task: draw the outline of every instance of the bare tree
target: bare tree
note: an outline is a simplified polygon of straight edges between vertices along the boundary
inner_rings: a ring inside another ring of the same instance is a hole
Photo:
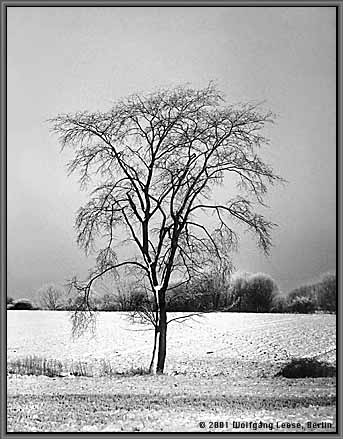
[[[83,294],[84,300],[78,311],[91,311],[89,297],[93,283],[104,276],[130,267],[146,279],[154,299],[158,345],[157,373],[163,373],[166,358],[167,326],[166,294],[171,284],[186,282],[196,273],[201,273],[215,259],[229,262],[231,250],[236,246],[238,237],[233,228],[232,220],[243,224],[256,235],[259,246],[267,253],[271,244],[270,232],[273,224],[254,211],[254,204],[262,204],[268,185],[280,179],[257,154],[258,148],[269,141],[259,133],[265,124],[273,120],[272,114],[253,104],[225,105],[223,96],[211,82],[206,88],[198,90],[186,87],[159,91],[145,96],[133,95],[117,103],[107,112],[63,114],[51,119],[53,131],[58,134],[62,147],[71,146],[75,151],[74,158],[69,165],[69,173],[79,171],[81,188],[92,185],[93,191],[87,204],[79,210],[76,220],[77,242],[86,252],[97,251],[96,265],[83,283],[74,278],[73,287]],[[217,203],[212,197],[214,189],[231,176],[231,181],[225,181],[238,188],[238,197]],[[136,248],[131,258],[120,259],[113,245],[120,246],[116,233],[127,238],[120,243],[127,246],[131,241]],[[105,245],[98,250],[95,245],[97,239]],[[213,214],[210,223],[205,217],[205,212]]]
[[[236,299],[231,292],[231,275],[233,268],[232,263],[228,264],[228,263],[223,264],[222,261],[214,259],[212,262],[212,267],[193,280],[192,285],[193,296],[196,301],[199,302],[200,307],[207,311],[219,311],[217,310],[227,311],[233,308],[236,304]]]
[[[38,291],[38,298],[40,306],[44,309],[53,310],[57,310],[62,308],[63,302],[65,298],[65,293],[62,289],[57,286],[53,284],[48,284],[41,287]]]

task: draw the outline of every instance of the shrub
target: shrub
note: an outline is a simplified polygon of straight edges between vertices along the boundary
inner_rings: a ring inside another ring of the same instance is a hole
[[[317,286],[317,301],[319,309],[324,311],[335,312],[336,310],[336,303],[337,289],[336,274],[328,273],[323,275],[321,280]]]
[[[286,302],[287,302],[286,307],[287,311],[293,313],[301,313],[305,314],[314,312],[318,309],[317,296],[317,291],[316,284],[308,284],[297,287],[288,294]]]
[[[144,291],[132,290],[134,291],[130,291],[129,306],[128,312],[129,311],[134,311],[141,308],[149,300],[146,293]]]
[[[299,296],[287,301],[287,310],[292,313],[299,313],[304,314],[313,313],[316,309],[316,302],[313,297]]]
[[[244,311],[245,303],[244,297],[246,293],[247,287],[247,280],[251,273],[243,273],[238,275],[236,274],[233,278],[231,284],[231,293],[235,300],[235,305],[233,309],[235,311],[240,311],[238,312]]]
[[[101,300],[101,304],[99,305],[99,309],[102,311],[116,311],[120,310],[118,304],[117,298],[113,294],[105,293]]]
[[[288,295],[286,309],[288,312],[309,313],[320,311],[336,312],[336,302],[337,290],[336,275],[331,273],[323,274],[320,281],[315,283],[300,286],[291,291]]]
[[[319,361],[314,358],[294,358],[279,371],[275,376],[281,376],[287,378],[305,378],[309,377],[313,378],[322,377],[331,377],[336,376],[336,368],[328,363]]]
[[[83,294],[79,294],[68,298],[64,306],[60,308],[60,310],[73,311],[78,309],[81,310],[85,310],[84,305],[85,305],[84,300],[84,296]],[[89,298],[89,303],[92,309],[95,310],[101,310],[101,305],[102,303],[100,299],[94,295]]]
[[[301,297],[305,297],[309,298],[314,302],[316,301],[315,292],[315,284],[309,284],[305,285],[302,285],[292,290],[288,295],[289,300],[291,301],[297,298]]]
[[[271,312],[276,313],[283,313],[288,312],[287,306],[287,302],[286,297],[282,296],[279,294],[274,297],[271,309]]]
[[[35,308],[33,304],[29,299],[22,298],[15,301],[14,300],[13,306],[9,309],[16,310],[31,310],[35,309]]]
[[[128,291],[119,291],[117,295],[114,298],[114,302],[116,310],[123,311],[132,311],[139,310],[146,303],[148,299],[147,294],[143,291],[128,287]]]
[[[181,286],[176,286],[168,291],[166,296],[167,306],[167,310],[170,312],[183,312],[194,311],[195,305],[193,298],[193,296],[185,285],[179,285]],[[173,287],[173,285],[170,286]]]
[[[146,302],[148,298],[147,294],[144,290],[144,286],[143,286],[136,281],[130,279],[128,280],[117,280],[115,287],[113,291],[102,296],[103,297],[99,300],[98,309],[106,311],[133,311],[138,309],[143,306]]]
[[[12,304],[13,304],[14,300],[12,297],[8,296],[7,297],[7,305]]]
[[[275,281],[268,275],[263,273],[258,273],[253,275],[248,278],[248,285],[249,307],[254,312],[270,312],[272,307],[273,301],[278,291],[278,288]]]
[[[237,302],[235,310],[243,312],[271,312],[274,300],[278,292],[278,288],[276,283],[269,275],[262,273],[250,274],[245,272],[245,274],[235,277],[232,283],[232,294]]]

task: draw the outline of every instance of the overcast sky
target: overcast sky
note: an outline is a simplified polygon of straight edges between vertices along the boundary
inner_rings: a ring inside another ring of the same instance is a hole
[[[91,263],[76,246],[73,226],[76,210],[86,199],[86,194],[80,193],[76,177],[66,177],[66,163],[71,155],[61,152],[56,138],[50,134],[46,119],[64,112],[107,110],[116,99],[130,94],[188,83],[196,87],[204,87],[213,79],[226,94],[228,103],[243,101],[266,101],[266,106],[278,115],[276,123],[266,131],[272,142],[265,156],[278,174],[289,181],[286,185],[273,188],[268,197],[268,218],[280,226],[273,233],[274,246],[268,259],[255,246],[255,242],[248,236],[243,236],[239,252],[232,256],[237,269],[250,272],[264,271],[273,276],[282,291],[286,292],[300,284],[317,279],[321,273],[336,269],[336,167],[335,8],[327,7],[33,7],[8,7],[7,80],[8,85],[7,166],[8,294],[16,297],[33,297],[39,287],[48,282],[62,283],[74,274],[84,276]]]

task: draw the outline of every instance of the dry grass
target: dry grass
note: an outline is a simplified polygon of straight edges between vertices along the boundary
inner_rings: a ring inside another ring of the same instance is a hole
[[[46,358],[37,356],[26,356],[26,357],[9,360],[7,364],[7,373],[13,375],[29,375],[55,377],[64,377],[68,375],[79,377],[92,377],[99,376],[101,377],[132,376],[140,375],[138,376],[149,375],[148,369],[143,367],[132,367],[124,371],[118,371],[109,360],[102,359],[99,366],[95,368],[95,366],[86,362],[80,361],[63,362],[59,360]]]
[[[99,374],[102,377],[128,376],[134,376],[139,375],[137,376],[149,375],[150,373],[148,369],[144,367],[136,367],[132,366],[131,368],[126,371],[118,371],[114,366],[109,360],[102,359],[100,363],[100,367]]]
[[[27,356],[23,358],[19,358],[9,361],[7,365],[7,374],[32,375],[37,375],[35,376],[43,375],[51,377],[61,376],[64,368],[62,362],[58,360],[52,359],[48,359],[36,356]]]
[[[69,364],[65,364],[64,368],[70,375],[82,377],[90,377],[94,376],[93,369],[93,367],[86,362],[83,362],[80,360],[76,361],[72,361],[70,365]]]

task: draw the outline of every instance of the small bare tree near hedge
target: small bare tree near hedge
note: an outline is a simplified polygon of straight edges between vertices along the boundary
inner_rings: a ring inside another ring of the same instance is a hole
[[[231,288],[231,275],[233,268],[231,261],[221,262],[214,261],[212,265],[205,271],[192,280],[190,287],[193,304],[194,309],[198,311],[230,311],[236,304],[235,298],[232,293]]]
[[[42,309],[49,310],[59,310],[65,308],[66,296],[66,292],[60,287],[56,285],[52,284],[48,284],[41,287],[37,292],[39,304]]]
[[[226,105],[223,94],[211,82],[206,88],[197,90],[190,87],[179,87],[159,91],[145,95],[133,95],[118,102],[107,112],[83,112],[59,115],[51,120],[53,132],[57,134],[63,148],[70,146],[75,152],[69,167],[69,173],[79,172],[81,187],[93,187],[89,201],[80,209],[76,219],[77,243],[88,253],[97,252],[96,264],[84,282],[74,278],[72,285],[77,292],[83,293],[84,301],[76,311],[75,324],[85,321],[84,312],[94,315],[90,305],[91,287],[98,279],[129,267],[145,277],[154,299],[158,348],[157,373],[163,373],[167,349],[167,308],[166,295],[170,286],[180,279],[180,283],[189,280],[214,260],[230,260],[230,253],[236,246],[238,237],[234,229],[235,221],[245,226],[256,236],[258,245],[267,253],[270,248],[272,223],[256,211],[256,206],[261,205],[268,186],[281,180],[258,154],[258,150],[269,141],[260,133],[266,124],[273,122],[273,115],[254,103]],[[237,196],[219,203],[213,196],[213,189],[225,183],[236,189]],[[121,258],[115,250],[121,244],[126,246],[133,242],[135,249],[128,258]],[[213,214],[210,224],[203,219],[206,212]],[[97,238],[104,246],[96,249]]]

